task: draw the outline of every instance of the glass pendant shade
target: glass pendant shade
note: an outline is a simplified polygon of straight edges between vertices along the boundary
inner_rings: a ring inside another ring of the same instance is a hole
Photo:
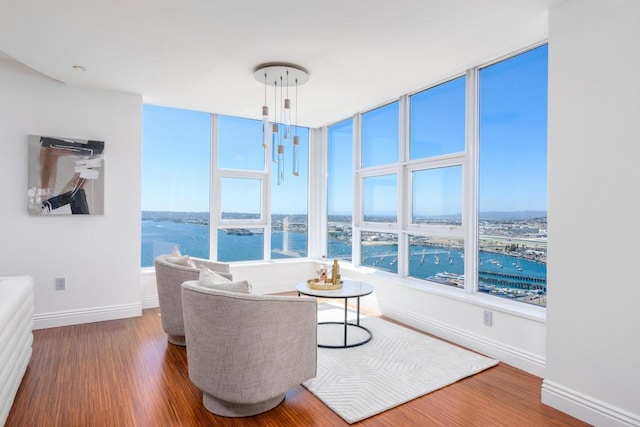
[[[274,123],[272,126],[271,138],[272,142],[271,141],[272,151],[272,161],[275,163],[279,162],[278,161],[278,134],[279,130],[278,128],[278,124]]]
[[[278,155],[278,162],[277,173],[278,175],[277,180],[277,184],[279,185],[283,183],[284,179],[284,145],[280,144],[279,144],[277,149]]]
[[[283,120],[284,130],[283,137],[286,141],[291,139],[291,103],[290,99],[284,99]]]
[[[269,125],[268,106],[262,106],[262,132],[263,140],[262,142],[263,148],[267,149],[269,145],[271,134],[271,129]]]
[[[299,173],[299,138],[296,134],[293,138],[293,175],[298,177]]]

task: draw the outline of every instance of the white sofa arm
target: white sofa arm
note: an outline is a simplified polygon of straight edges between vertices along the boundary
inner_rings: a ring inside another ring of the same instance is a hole
[[[26,276],[16,276],[14,277],[0,277],[0,323],[2,327],[0,331],[0,426],[4,425],[32,354],[34,301],[33,278]]]

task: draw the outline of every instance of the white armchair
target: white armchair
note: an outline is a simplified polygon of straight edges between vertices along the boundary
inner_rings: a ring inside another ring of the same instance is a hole
[[[185,346],[183,313],[181,289],[181,284],[185,281],[194,280],[198,280],[201,267],[205,267],[231,280],[232,276],[230,272],[230,268],[228,264],[211,261],[198,258],[191,258],[197,267],[192,267],[168,262],[167,259],[172,255],[162,255],[155,258],[154,262],[155,266],[156,282],[163,329],[167,335],[170,343],[181,346]]]
[[[315,298],[303,297],[246,294],[206,288],[193,281],[186,281],[182,286],[188,369],[190,379],[203,393],[203,404],[210,412],[227,417],[239,417],[255,415],[272,409],[284,400],[286,391],[317,375],[317,303]]]

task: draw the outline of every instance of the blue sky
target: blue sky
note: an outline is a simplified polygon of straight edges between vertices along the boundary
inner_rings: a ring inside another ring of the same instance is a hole
[[[480,211],[497,211],[546,210],[547,52],[546,45],[480,70],[479,74],[480,142],[479,200]],[[209,211],[210,115],[206,113],[144,105],[142,210]],[[410,158],[415,159],[464,151],[465,76],[411,96]],[[261,143],[261,122],[220,115],[220,168],[264,170],[264,153]],[[329,161],[332,166],[328,179],[329,197],[328,214],[349,214],[352,208],[352,119],[329,127]],[[398,103],[395,102],[363,114],[363,167],[390,164],[398,161]],[[292,177],[292,143],[285,142],[285,182],[279,186],[272,180],[272,213],[306,213],[307,197],[299,197],[307,193],[308,160],[308,128],[299,128],[301,165],[299,178]],[[421,188],[429,188],[429,194],[414,199],[414,215],[452,214],[461,209],[461,200],[441,197],[437,194],[460,194],[459,169],[416,176]],[[260,207],[260,186],[246,180],[226,180],[223,192],[223,211],[257,213]],[[385,200],[365,200],[371,214],[386,214],[394,210],[388,208],[396,190],[383,184],[364,192]]]
[[[329,169],[333,172],[328,174],[328,214],[331,215],[343,214],[350,215],[352,210],[353,198],[352,156],[353,120],[349,119],[329,127],[328,159]]]
[[[480,211],[498,211],[547,210],[547,177],[547,44],[481,70],[479,78],[480,102],[480,136],[479,205]]]
[[[142,176],[142,210],[185,212],[209,212],[209,179],[211,115],[206,113],[146,105],[143,108],[143,153]]]
[[[209,212],[211,115],[207,113],[145,105],[143,111],[143,161],[142,184],[142,210],[188,212]],[[261,121],[224,116],[219,116],[219,167],[229,169],[264,170],[264,150],[261,144]],[[299,196],[306,193],[308,177],[308,129],[300,127],[296,130],[300,140],[299,165],[299,177],[292,176],[292,143],[285,141],[285,179],[282,184],[272,183],[272,212],[305,214],[307,209],[307,199]],[[259,213],[261,196],[259,180],[227,179],[223,181],[222,199],[223,210],[228,212]],[[270,163],[270,167],[275,167],[274,163]]]

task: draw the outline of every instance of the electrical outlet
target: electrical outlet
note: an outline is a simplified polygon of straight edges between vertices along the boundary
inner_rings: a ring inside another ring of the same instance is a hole
[[[56,278],[55,281],[55,289],[58,290],[65,290],[66,286],[66,280],[63,276],[62,278]]]
[[[487,326],[492,326],[492,312],[487,310],[484,310],[483,313],[483,324]]]

